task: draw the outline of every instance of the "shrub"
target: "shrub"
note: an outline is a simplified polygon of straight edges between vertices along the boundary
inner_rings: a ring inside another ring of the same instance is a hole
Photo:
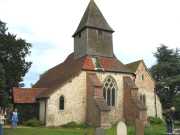
[[[81,123],[79,124],[75,122],[70,122],[66,124],[61,127],[68,128],[88,128],[90,126],[84,123]]]
[[[35,118],[28,120],[23,123],[25,126],[36,127],[42,126],[43,124],[43,123]]]
[[[150,124],[162,125],[164,123],[162,119],[153,117],[149,117]]]

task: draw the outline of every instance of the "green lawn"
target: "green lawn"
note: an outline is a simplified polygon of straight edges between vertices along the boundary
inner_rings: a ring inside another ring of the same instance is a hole
[[[166,133],[166,130],[164,125],[160,125],[156,124],[158,125],[152,125],[151,123],[151,126],[145,128],[145,135],[162,135]],[[131,126],[129,126],[128,129],[128,135],[135,135],[135,128]]]
[[[84,128],[20,128],[16,129],[5,129],[4,134],[5,135],[85,135],[83,134],[87,133],[87,135],[93,135],[94,131],[94,129],[92,128],[82,129]],[[157,125],[152,125],[146,128],[145,129],[145,135],[162,135],[166,132],[165,127],[161,124],[162,125],[155,124]],[[116,127],[110,129],[106,129],[106,135],[116,135]],[[135,135],[135,131],[134,127],[130,126],[128,126],[128,135]]]
[[[166,133],[166,129],[165,126],[159,125],[153,125],[147,128],[145,128],[145,135],[162,135]]]
[[[87,135],[93,135],[94,130],[90,128],[86,129],[70,128],[20,128],[16,129],[5,129],[4,134],[5,135],[84,135],[87,131]],[[145,135],[161,135],[165,133],[165,128],[164,128],[160,126],[152,126],[150,127],[145,129]],[[106,129],[106,135],[116,135],[116,128]],[[128,130],[128,135],[135,135],[135,129],[133,127],[129,127]]]
[[[84,135],[85,132],[89,133],[88,134],[88,135],[92,134],[93,130],[94,129],[77,129],[73,128],[75,129],[59,128],[19,128],[15,129],[5,129],[4,134],[5,135]]]

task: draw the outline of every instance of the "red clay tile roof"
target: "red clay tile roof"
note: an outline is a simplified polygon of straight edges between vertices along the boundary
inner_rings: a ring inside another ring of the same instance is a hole
[[[91,70],[92,64],[89,59],[86,59],[87,56],[81,57],[83,58],[75,59],[74,58],[74,54],[72,53],[64,62],[47,71],[44,75],[42,75],[40,79],[33,87],[36,88],[40,88],[42,87],[49,88],[48,90],[43,92],[39,97],[40,98],[45,97],[49,97],[49,95],[53,93],[56,89],[57,88],[61,86],[66,82],[79,74],[82,68],[90,68]],[[89,64],[84,65],[84,61]]]
[[[133,73],[127,68],[126,67],[126,66],[115,57],[112,58],[108,57],[98,57],[98,58],[100,62],[101,67],[104,68],[104,71],[114,72],[127,73]]]
[[[141,62],[143,62],[143,60],[139,60],[131,63],[126,64],[126,67],[133,71],[135,73],[136,72],[138,67]]]
[[[33,87],[36,88],[48,88],[48,90],[43,92],[39,97],[39,98],[44,97],[49,97],[49,95],[53,93],[56,89],[57,88],[61,86],[69,80],[78,75],[82,70],[89,71],[97,71],[96,68],[96,64],[95,66],[92,60],[92,58],[94,56],[89,56],[89,55],[81,57],[82,58],[76,58],[74,57],[74,53],[71,53],[64,62],[47,71],[46,73],[42,75],[40,79]],[[97,57],[98,60],[103,71],[110,72],[117,72],[133,74],[133,73],[128,70],[119,60],[114,57],[113,58],[103,57]]]
[[[20,104],[23,103],[31,104],[32,103],[36,103],[36,97],[44,91],[48,89],[44,88],[13,88],[13,102],[16,103]]]
[[[134,73],[136,73],[138,67],[141,62],[144,66],[147,72],[152,80],[152,81],[156,82],[155,81],[151,74],[144,61],[145,60],[139,60],[128,64],[126,64],[126,67],[132,71]]]

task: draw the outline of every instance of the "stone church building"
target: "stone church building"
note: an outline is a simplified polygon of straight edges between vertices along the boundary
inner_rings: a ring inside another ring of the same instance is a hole
[[[58,126],[66,124],[70,122],[85,123],[96,126],[108,127],[120,120],[127,121],[135,121],[137,118],[146,121],[148,116],[156,116],[161,117],[161,104],[154,91],[155,83],[148,70],[145,64],[142,60],[125,65],[121,61],[117,59],[113,51],[113,33],[114,31],[107,22],[97,6],[93,0],[91,0],[83,16],[77,29],[73,35],[74,41],[74,52],[67,57],[65,61],[44,73],[32,88],[13,88],[13,98],[14,104],[20,104],[18,105],[29,104],[34,105],[37,110],[39,119],[47,126]]]

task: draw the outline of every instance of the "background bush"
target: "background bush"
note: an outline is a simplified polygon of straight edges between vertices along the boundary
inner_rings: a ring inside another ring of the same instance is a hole
[[[74,122],[70,122],[66,124],[61,127],[68,128],[86,128],[90,127],[88,124],[84,123],[79,123],[81,124]]]
[[[39,127],[43,125],[43,123],[35,118],[28,120],[24,122],[23,121],[23,125],[33,127]]]
[[[150,124],[161,125],[165,124],[164,123],[162,119],[153,117],[149,117],[149,120]]]

